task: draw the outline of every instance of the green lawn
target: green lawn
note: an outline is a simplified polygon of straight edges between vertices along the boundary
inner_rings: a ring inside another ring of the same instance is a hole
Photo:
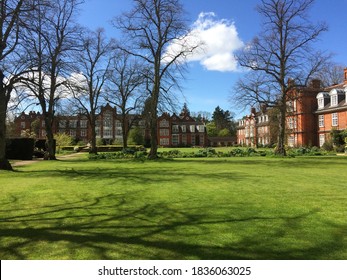
[[[36,163],[28,166],[16,167],[16,172],[0,172],[0,259],[347,259],[347,174],[346,169],[347,157],[281,158],[254,157],[250,158],[219,158],[162,160],[154,162],[148,161],[90,161],[84,158]]]

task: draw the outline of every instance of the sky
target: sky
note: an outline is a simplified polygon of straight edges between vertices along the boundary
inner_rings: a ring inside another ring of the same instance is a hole
[[[234,84],[243,75],[233,58],[233,53],[246,44],[261,32],[261,18],[256,11],[256,6],[262,1],[258,0],[182,0],[185,9],[192,28],[199,31],[207,46],[206,54],[191,58],[188,64],[188,71],[182,84],[183,89],[180,100],[182,104],[186,102],[191,112],[199,112],[203,111],[212,113],[218,105],[224,110],[228,110],[234,113],[236,119],[249,112],[238,109],[237,104],[230,102],[230,98]],[[317,0],[310,11],[309,16],[312,22],[325,21],[328,25],[329,31],[321,35],[320,40],[316,45],[318,49],[334,54],[333,62],[347,67],[347,15],[347,0]],[[108,37],[120,38],[120,33],[111,25],[111,20],[125,11],[129,11],[133,4],[132,0],[85,0],[78,19],[81,24],[93,30],[100,27],[104,28]]]

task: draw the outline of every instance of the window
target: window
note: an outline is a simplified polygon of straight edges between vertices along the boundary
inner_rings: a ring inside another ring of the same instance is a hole
[[[184,134],[182,136],[182,143],[183,145],[187,145],[187,136],[188,135]]]
[[[200,145],[204,145],[204,135],[201,135],[200,138]]]
[[[195,134],[191,135],[191,145],[194,146],[195,144],[195,135],[193,135]]]
[[[181,128],[182,132],[185,133],[186,133],[186,125],[182,125]]]
[[[320,134],[319,137],[319,144],[321,148],[324,144],[325,142],[325,135],[324,134]]]
[[[190,131],[191,133],[195,133],[195,125],[190,125]]]
[[[289,136],[288,139],[288,146],[293,147],[294,147],[295,141],[295,140],[294,136]]]
[[[86,137],[87,135],[87,130],[86,129],[82,129],[80,132],[81,137]]]
[[[42,123],[42,127],[45,127],[45,121],[43,119]]]
[[[101,131],[99,126],[96,126],[95,129],[96,136],[100,138],[101,134]]]
[[[111,128],[113,126],[112,113],[113,112],[108,111],[104,113],[103,126],[109,128]]]
[[[160,141],[160,145],[163,146],[168,146],[169,144],[169,139],[167,138],[161,138]]]
[[[66,120],[60,120],[59,123],[59,127],[64,128],[66,127]]]
[[[289,119],[288,126],[289,129],[294,129],[294,120],[291,116]]]
[[[159,134],[160,132],[160,136],[169,136],[169,129],[160,129]]]
[[[25,129],[26,127],[26,123],[25,122],[21,122],[21,129]]]
[[[172,134],[172,145],[173,145],[177,146],[179,142],[179,135],[178,134],[174,134],[173,136]]]
[[[319,127],[324,127],[324,115],[319,115]]]
[[[338,126],[338,113],[333,113],[332,116],[332,126]]]
[[[319,98],[318,101],[318,109],[323,109],[324,107],[324,98]]]
[[[172,132],[174,133],[178,133],[179,131],[179,126],[177,125],[173,125],[172,128]]]
[[[337,106],[338,104],[338,98],[337,94],[335,94],[331,96],[331,106]]]
[[[198,128],[199,132],[202,133],[204,132],[205,128],[205,126],[203,125],[199,125]]]
[[[76,135],[76,130],[71,129],[69,132],[69,133],[71,137],[75,137]]]
[[[69,123],[70,128],[76,128],[77,126],[77,120],[70,120]]]
[[[83,128],[87,128],[87,120],[81,120],[80,123],[80,127]]]
[[[162,127],[169,127],[169,121],[165,119],[164,119],[161,121],[160,122],[159,126]]]
[[[108,129],[104,129],[103,136],[105,138],[112,138],[112,133],[111,129],[107,128]]]

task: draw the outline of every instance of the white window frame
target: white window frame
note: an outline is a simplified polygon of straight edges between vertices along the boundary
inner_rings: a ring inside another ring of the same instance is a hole
[[[325,142],[325,134],[319,134],[319,144],[321,148],[324,144]]]
[[[338,126],[338,113],[332,113],[332,126]]]
[[[173,134],[172,137],[172,145],[175,146],[179,144],[179,134]]]
[[[80,120],[80,127],[83,128],[87,128],[88,122],[87,120]]]
[[[172,128],[172,133],[178,133],[179,131],[179,125],[173,125]]]
[[[324,115],[320,115],[318,116],[319,122],[319,127],[324,127]]]
[[[163,146],[168,146],[169,144],[169,139],[167,138],[160,138],[160,145]]]
[[[160,121],[159,126],[162,127],[169,127],[169,121],[165,119],[164,119]]]

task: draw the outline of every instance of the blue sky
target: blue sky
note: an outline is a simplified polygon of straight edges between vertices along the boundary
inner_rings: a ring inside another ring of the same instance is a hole
[[[235,104],[231,104],[228,100],[234,84],[242,74],[234,66],[235,61],[228,60],[235,48],[250,41],[261,29],[261,19],[254,8],[261,2],[257,0],[186,0],[182,2],[187,12],[192,24],[203,21],[213,28],[212,32],[206,33],[205,37],[211,36],[211,41],[218,42],[207,58],[197,58],[189,63],[186,79],[183,83],[183,91],[182,104],[187,101],[189,109],[193,112],[206,111],[212,113],[216,106],[236,113],[236,118],[247,112],[239,112]],[[347,8],[347,0],[317,0],[310,12],[310,18],[313,22],[324,21],[329,25],[329,31],[321,36],[321,39],[317,46],[318,48],[335,54],[334,61],[347,67],[347,18],[346,14]],[[104,27],[109,37],[119,38],[120,35],[110,23],[111,19],[132,8],[132,0],[86,0],[79,17],[80,23],[92,29]]]

